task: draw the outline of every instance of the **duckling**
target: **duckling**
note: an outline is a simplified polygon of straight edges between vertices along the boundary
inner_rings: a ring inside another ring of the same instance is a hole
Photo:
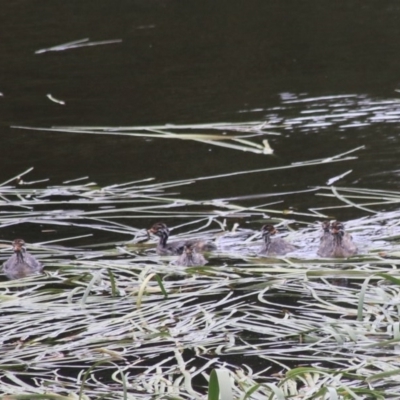
[[[319,249],[317,253],[318,255],[323,256],[323,254],[328,254],[331,250],[333,246],[333,237],[330,232],[330,221],[327,220],[322,222],[321,226],[323,231],[322,235],[320,239],[320,244]]]
[[[153,225],[147,232],[154,234],[160,238],[156,250],[159,255],[180,255],[183,253],[185,245],[192,248],[196,251],[211,251],[216,249],[216,246],[213,242],[201,240],[197,240],[177,241],[168,243],[169,234],[169,230],[165,223],[159,222]]]
[[[276,238],[272,240],[271,236],[275,235],[277,232],[276,228],[271,224],[267,224],[261,228],[262,234],[264,241],[264,243],[259,252],[260,255],[265,255],[269,256],[278,255],[283,255],[290,252],[295,250],[297,248],[281,238]]]
[[[327,220],[323,224],[323,228],[324,232],[321,238],[319,249],[317,253],[321,257],[344,258],[352,256],[357,254],[358,250],[349,233],[345,232],[343,223],[336,221],[332,221],[327,228]]]
[[[26,251],[25,244],[24,240],[20,239],[15,239],[12,243],[14,253],[3,265],[3,270],[6,276],[10,279],[17,279],[25,277],[31,275],[41,273],[43,269],[43,267],[36,258]]]
[[[191,246],[187,245],[185,245],[183,251],[183,252],[175,262],[175,265],[186,266],[202,266],[206,264],[207,262],[205,258],[201,254],[197,253],[195,249]]]

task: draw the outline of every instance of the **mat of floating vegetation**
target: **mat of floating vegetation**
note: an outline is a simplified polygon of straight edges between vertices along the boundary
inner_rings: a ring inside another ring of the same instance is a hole
[[[276,222],[291,222],[294,227],[288,234],[288,239],[302,248],[291,257],[263,258],[256,255],[262,237],[257,229],[226,231],[238,217],[244,215],[258,227],[265,216],[265,209],[224,201],[207,202],[186,200],[169,191],[177,189],[173,183],[134,182],[102,188],[93,183],[84,184],[79,181],[56,186],[9,184],[0,186],[2,197],[0,223],[4,238],[12,229],[41,226],[41,239],[51,232],[46,241],[28,241],[29,249],[45,266],[45,274],[12,281],[0,278],[0,338],[0,388],[3,399],[156,399],[204,399],[211,391],[208,386],[211,374],[226,373],[234,398],[248,399],[321,398],[395,398],[400,390],[398,376],[400,369],[397,344],[400,336],[398,299],[400,295],[396,243],[399,233],[397,211],[379,212],[379,204],[397,202],[396,194],[344,188],[317,188],[316,195],[335,195],[337,210],[344,206],[373,208],[365,217],[347,222],[346,226],[362,249],[362,255],[346,260],[319,259],[315,255],[320,233],[319,224],[306,225],[304,214],[290,216],[303,219],[287,221],[274,207]],[[177,237],[186,239],[200,235],[216,238],[220,250],[209,255],[207,266],[186,268],[170,264],[175,258],[156,256],[154,238],[147,242],[145,222],[159,217],[160,213],[171,220]],[[1,256],[4,261],[11,251],[4,239]]]

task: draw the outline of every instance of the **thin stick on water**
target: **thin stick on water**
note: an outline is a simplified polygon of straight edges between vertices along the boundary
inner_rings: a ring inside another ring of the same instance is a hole
[[[34,168],[32,167],[30,168],[22,173],[21,173],[18,175],[13,177],[6,181],[2,183],[0,183],[0,187],[5,185],[10,182],[14,181],[19,178],[20,178],[25,175],[32,171]]]
[[[63,51],[75,48],[90,46],[104,45],[107,44],[121,43],[122,39],[107,40],[103,41],[99,41],[89,42],[89,38],[86,38],[78,40],[62,44],[47,48],[41,49],[35,51],[34,54],[42,54],[46,52],[57,51]]]

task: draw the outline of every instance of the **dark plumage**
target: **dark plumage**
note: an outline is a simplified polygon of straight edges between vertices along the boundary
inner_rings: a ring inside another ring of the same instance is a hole
[[[271,236],[275,235],[277,231],[273,225],[268,224],[263,226],[261,230],[264,241],[263,245],[258,253],[261,255],[273,256],[276,255],[284,255],[296,249],[296,247],[281,238],[276,238],[272,239]]]
[[[350,234],[344,231],[344,226],[341,222],[337,221],[333,221],[329,223],[329,221],[325,221],[322,225],[323,229],[323,234],[321,238],[319,249],[317,253],[321,257],[344,258],[352,256],[356,254],[358,250]]]
[[[26,251],[25,246],[24,240],[20,239],[15,239],[12,243],[14,253],[3,265],[3,270],[6,276],[10,279],[17,279],[25,277],[31,275],[41,273],[44,267],[38,262],[36,258]]]
[[[156,249],[157,253],[161,255],[178,255],[182,254],[185,246],[188,246],[199,252],[204,251],[211,251],[216,249],[216,245],[210,241],[198,240],[177,241],[173,242],[168,242],[169,234],[169,230],[165,223],[158,222],[153,225],[147,232],[154,234],[159,237],[159,242]]]

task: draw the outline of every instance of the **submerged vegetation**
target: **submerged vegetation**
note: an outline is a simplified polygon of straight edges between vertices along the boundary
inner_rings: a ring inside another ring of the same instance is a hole
[[[397,211],[379,212],[380,208],[399,203],[400,193],[336,187],[313,188],[316,196],[333,196],[338,204],[297,213],[279,209],[275,205],[247,206],[224,199],[197,201],[179,198],[179,186],[193,183],[197,180],[157,183],[147,180],[101,187],[85,179],[68,182],[58,186],[46,186],[45,182],[24,182],[21,177],[1,184],[0,222],[3,234],[2,259],[9,257],[11,236],[23,227],[30,250],[45,267],[43,275],[1,282],[1,392],[4,399],[204,399],[208,394],[217,398],[214,389],[208,390],[208,380],[225,379],[223,399],[331,399],[396,398],[400,391],[397,343],[400,337],[399,314],[400,279],[396,271],[400,260],[396,244],[400,234]],[[148,239],[146,229],[158,219],[182,222],[172,228],[174,238],[189,239],[200,237],[216,239],[218,251],[207,254],[208,264],[203,267],[183,267],[175,264],[176,256],[157,256],[155,239]],[[346,260],[319,259],[316,254],[322,229],[316,221],[334,214],[343,207],[356,207],[365,213],[365,217],[347,222],[346,227],[353,235],[360,248],[360,255]],[[291,225],[287,240],[300,247],[288,257],[273,258],[257,256],[262,241],[260,228],[269,214],[277,225]],[[49,236],[48,241],[34,241],[34,231],[39,237]],[[243,220],[252,222],[245,228],[236,225]]]

